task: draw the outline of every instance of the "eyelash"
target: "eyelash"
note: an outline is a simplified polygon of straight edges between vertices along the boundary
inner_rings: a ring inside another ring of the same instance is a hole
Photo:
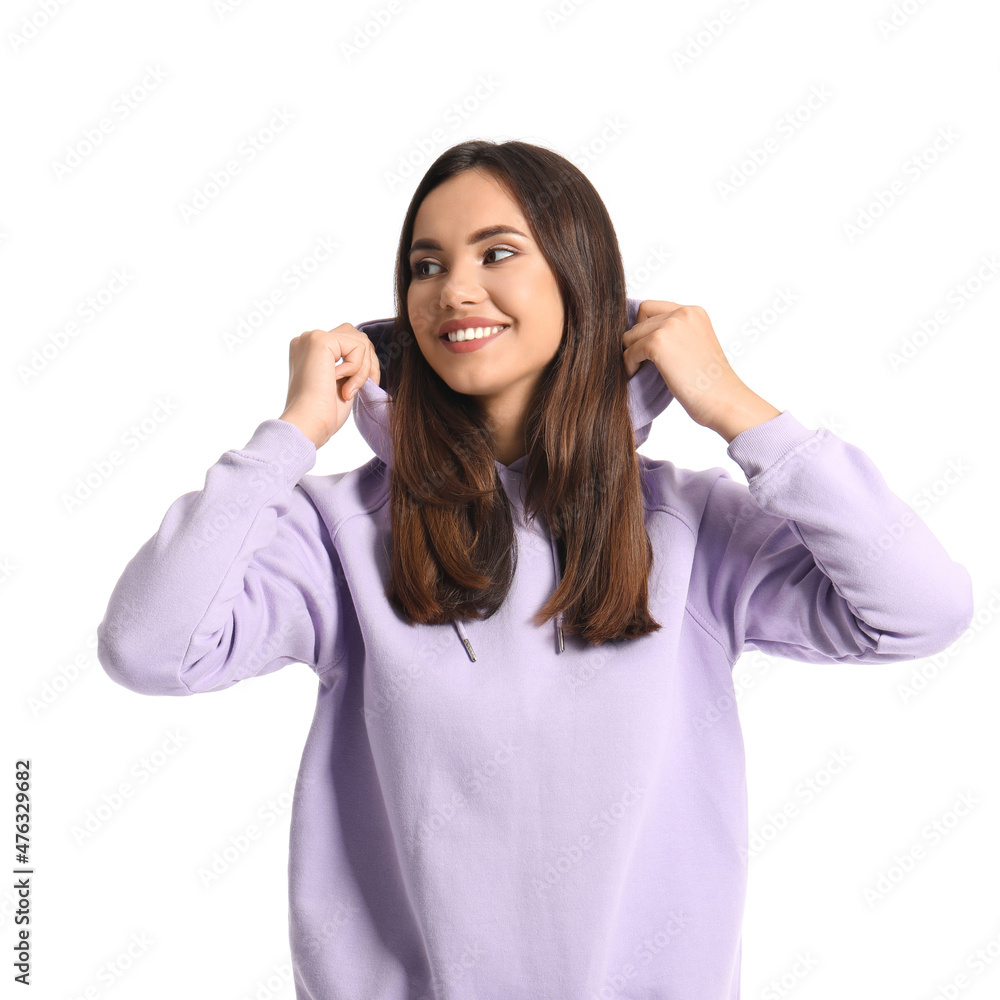
[[[419,272],[419,268],[424,264],[436,264],[436,262],[425,259],[423,259],[414,263],[411,267],[411,272],[415,280],[420,280],[435,276],[432,274],[423,274]],[[486,250],[483,255],[484,257],[490,253],[497,251],[502,251],[514,254],[519,252],[508,247],[496,246]]]

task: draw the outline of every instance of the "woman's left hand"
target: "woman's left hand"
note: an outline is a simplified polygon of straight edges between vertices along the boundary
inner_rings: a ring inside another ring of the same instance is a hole
[[[639,307],[636,324],[625,332],[623,340],[625,366],[630,379],[644,360],[651,361],[659,371],[672,394],[696,423],[714,430],[730,440],[744,429],[780,414],[779,410],[769,404],[745,385],[728,362],[707,313],[701,306],[680,304],[668,301],[644,300]]]

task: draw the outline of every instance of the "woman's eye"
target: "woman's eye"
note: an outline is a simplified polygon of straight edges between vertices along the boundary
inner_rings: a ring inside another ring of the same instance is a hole
[[[412,266],[411,270],[414,276],[418,278],[430,277],[430,275],[422,271],[423,266],[435,267],[440,265],[433,261],[427,260],[422,260],[417,262]],[[517,252],[508,248],[498,247],[494,247],[486,251],[483,255],[486,259],[490,254],[501,253],[515,254]]]
[[[515,251],[505,248],[498,247],[496,248],[492,248],[486,252],[485,256],[492,253],[509,253],[513,254]]]

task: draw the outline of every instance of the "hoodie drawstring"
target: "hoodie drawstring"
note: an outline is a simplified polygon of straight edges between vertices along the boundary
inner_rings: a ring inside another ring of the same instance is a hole
[[[472,647],[471,642],[466,634],[465,630],[461,621],[455,619],[453,622],[464,645],[471,661],[475,662],[477,658]]]
[[[454,619],[453,623],[471,661],[475,662],[477,658],[469,638],[461,621]],[[562,625],[563,615],[560,610],[554,620],[558,645],[557,649],[560,654],[564,651],[564,637]],[[561,581],[561,571],[556,543],[550,532],[550,544],[556,576],[556,586],[558,587]]]
[[[556,542],[554,536],[550,533],[549,535],[556,578],[556,587],[560,586],[561,578],[561,571]],[[561,611],[556,614],[555,622],[558,644],[558,652],[562,653],[564,650],[564,641],[562,625],[562,613]]]

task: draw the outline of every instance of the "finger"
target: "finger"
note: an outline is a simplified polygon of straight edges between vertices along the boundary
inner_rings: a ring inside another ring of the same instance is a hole
[[[339,341],[334,338],[333,343],[330,347],[331,352],[335,353],[339,352],[338,356],[343,357],[344,363],[350,362],[358,365],[362,363],[366,355],[366,348],[364,344],[347,340]]]
[[[637,320],[644,320],[655,315],[671,312],[681,307],[679,303],[668,300],[643,300],[640,304],[637,315]]]
[[[359,364],[359,360],[344,356],[342,360],[335,364],[334,372],[335,382],[340,389],[343,399],[348,401],[352,383],[352,378],[358,370]],[[330,353],[336,353],[332,348]]]
[[[374,350],[374,345],[369,341],[357,346],[363,350],[356,359],[352,357],[351,363],[356,373],[345,385],[346,399],[352,399],[372,375],[373,370],[377,376],[378,370],[377,357]],[[354,355],[355,351],[349,352]]]
[[[348,402],[352,399],[358,390],[361,384],[356,376],[352,375],[343,381],[343,392],[344,400]]]
[[[649,360],[643,341],[639,341],[626,349],[623,354],[623,361],[625,365],[627,376],[630,379],[634,376],[643,362]]]
[[[668,316],[681,307],[678,303],[663,301],[658,301],[650,305],[654,307],[665,307],[650,312],[644,316],[642,308],[637,315],[637,321],[635,325],[623,332],[622,344],[627,347],[647,336],[660,323]]]
[[[335,365],[336,379],[341,379],[346,378],[349,374],[357,371],[359,367],[359,360],[345,357]]]

